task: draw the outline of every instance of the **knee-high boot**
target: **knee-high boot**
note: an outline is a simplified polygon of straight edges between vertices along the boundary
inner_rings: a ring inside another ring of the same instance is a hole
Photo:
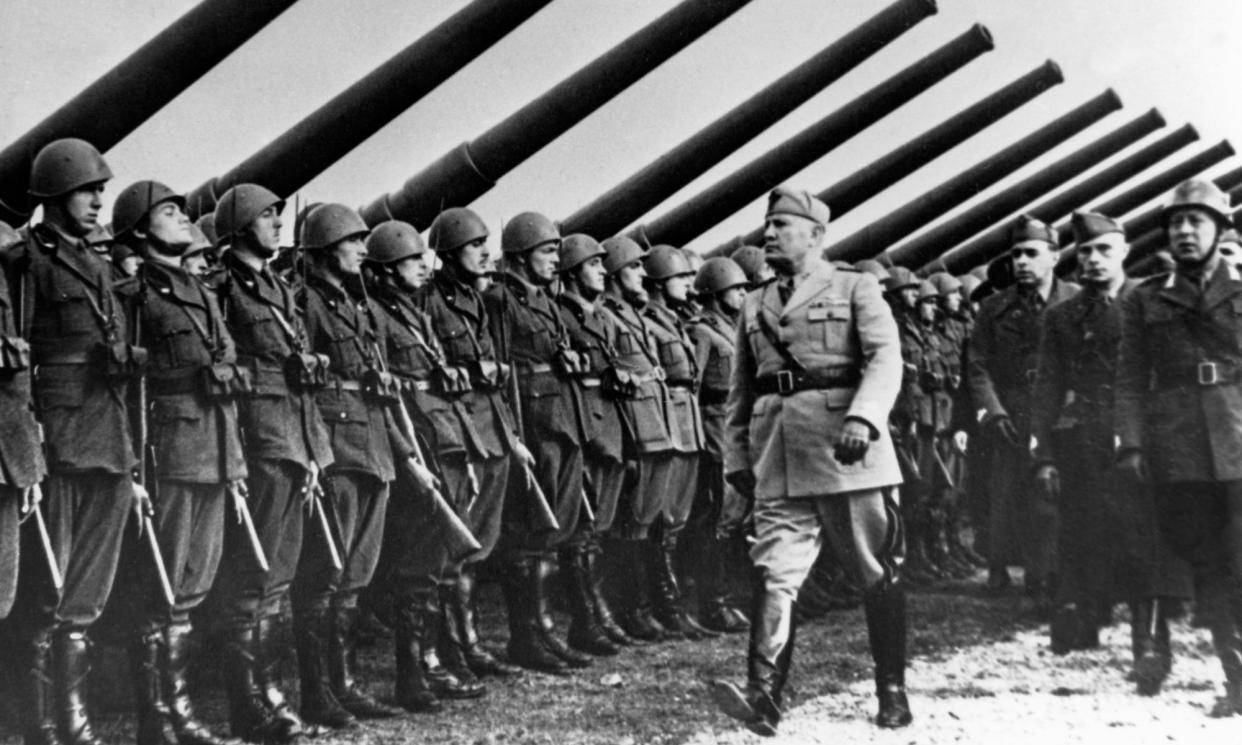
[[[567,638],[569,645],[575,649],[597,656],[616,656],[619,651],[617,646],[608,638],[600,624],[592,596],[591,580],[588,573],[587,546],[580,544],[565,547],[560,553],[560,570],[569,603],[571,622]]]
[[[522,671],[520,667],[503,662],[487,651],[480,643],[476,624],[475,593],[477,585],[477,576],[473,565],[462,566],[457,582],[445,586],[445,611],[448,615],[453,637],[460,646],[467,665],[478,676],[489,675],[503,677],[520,675]]]
[[[652,544],[654,550],[652,579],[655,598],[655,616],[659,623],[671,632],[692,640],[720,636],[717,632],[705,628],[686,612],[682,605],[682,596],[675,568],[675,555],[679,534],[662,528],[660,539]]]
[[[226,689],[229,706],[231,734],[251,742],[276,743],[290,742],[295,735],[286,724],[278,720],[266,702],[259,683],[260,651],[257,625],[241,623],[228,629],[226,647]]]
[[[422,663],[421,645],[426,623],[435,622],[430,609],[409,604],[397,610],[395,632],[395,664],[396,670],[395,699],[402,708],[414,712],[439,712],[443,707],[427,680]]]
[[[545,649],[563,660],[571,668],[585,668],[592,664],[591,656],[570,648],[556,636],[554,620],[551,611],[551,580],[556,568],[555,554],[540,556],[533,561],[528,579],[528,588],[533,598],[534,614],[539,639]]]
[[[631,637],[646,642],[657,642],[670,638],[668,631],[654,618],[649,591],[650,540],[645,539],[614,541],[615,552],[618,556],[619,570],[615,577],[622,606],[618,620],[625,632]]]
[[[618,623],[603,592],[603,579],[601,565],[603,549],[600,538],[596,533],[580,555],[593,613],[601,630],[608,639],[618,646],[633,646],[642,642],[630,636]]]
[[[440,588],[444,593],[437,592],[431,603],[437,608],[432,620],[436,625],[434,629],[428,628],[429,633],[424,635],[424,659],[427,664],[426,673],[438,697],[442,699],[465,699],[478,698],[486,694],[486,689],[467,664],[448,612],[448,603],[440,599],[452,593],[451,588]],[[427,655],[428,647],[433,648],[435,654]]]
[[[130,653],[130,659],[137,697],[137,722],[136,739],[137,745],[178,745],[178,738],[172,726],[170,709],[164,694],[164,637],[160,628],[149,628],[137,636],[133,641]]]
[[[728,575],[724,541],[713,535],[707,537],[704,542],[705,554],[702,558],[702,566],[699,578],[700,618],[703,626],[710,630],[722,633],[739,633],[748,629],[748,623],[742,614],[730,604],[727,589]]]
[[[56,666],[56,689],[60,697],[59,706],[61,713],[60,731],[65,745],[99,745],[99,741],[94,735],[87,704],[87,681],[90,673],[89,642],[85,629],[69,629],[58,633],[55,638],[55,649],[53,655]]]
[[[897,728],[906,726],[913,720],[905,689],[906,646],[907,641],[905,592],[902,586],[894,582],[883,582],[865,591],[864,606],[871,650],[875,666],[875,679],[879,709],[875,723],[882,728]]]
[[[751,731],[764,736],[775,735],[781,718],[783,693],[792,659],[794,618],[792,600],[781,594],[767,591],[761,576],[756,573],[756,586],[754,594],[747,658],[747,683],[744,690],[734,684],[723,681],[712,681],[712,692],[716,705],[726,714],[744,723]]]
[[[190,635],[192,628],[188,621],[170,623],[164,629],[166,658],[164,672],[164,684],[173,728],[179,745],[240,745],[238,740],[219,737],[196,717],[190,697],[187,676],[190,654]]]
[[[306,721],[335,729],[357,726],[357,719],[336,700],[328,681],[328,639],[332,632],[332,617],[328,608],[315,607],[295,610],[295,632],[297,641],[299,674],[301,686],[301,715]]]
[[[26,658],[19,663],[27,674],[23,685],[18,686],[22,694],[22,707],[24,738],[25,745],[61,745],[58,729],[55,703],[56,677],[53,659],[52,629],[44,627],[36,631],[28,642],[22,644]]]
[[[507,565],[502,587],[507,610],[509,633],[507,652],[509,661],[524,668],[560,675],[568,674],[568,666],[563,659],[546,649],[542,641],[536,617],[536,600],[531,592],[531,575],[534,571],[534,560],[529,557],[520,557]]]
[[[328,638],[328,677],[332,692],[341,706],[358,719],[390,718],[399,715],[399,710],[376,701],[360,686],[353,673],[355,658],[354,649],[356,642],[354,634],[359,614],[358,608],[344,603],[334,603],[331,611],[332,615],[331,632]]]

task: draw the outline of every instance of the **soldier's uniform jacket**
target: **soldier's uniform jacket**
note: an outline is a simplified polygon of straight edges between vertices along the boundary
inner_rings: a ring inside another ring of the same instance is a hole
[[[1176,272],[1152,278],[1141,283],[1122,299],[1122,335],[1116,380],[1116,427],[1121,449],[1143,451],[1155,482],[1242,480],[1242,358],[1242,279],[1233,263],[1222,259],[1202,290],[1194,281]]]
[[[616,319],[593,303],[588,303],[580,296],[562,292],[557,298],[557,303],[571,349],[578,354],[584,372],[575,379],[580,388],[582,411],[580,439],[587,457],[617,462],[623,461],[625,434],[619,404],[616,400],[605,396],[602,385],[606,376],[616,376],[618,338],[621,332]]]
[[[387,483],[395,479],[394,456],[404,459],[412,453],[412,443],[405,442],[387,404],[372,399],[361,390],[365,377],[387,367],[382,355],[387,329],[381,325],[383,316],[366,298],[358,299],[344,289],[335,286],[316,271],[311,271],[301,292],[300,303],[304,309],[308,338],[312,350],[329,358],[329,384],[314,395],[327,426],[335,459],[333,470],[368,473]]]
[[[929,393],[923,386],[923,373],[928,370],[934,354],[924,328],[913,310],[894,309],[893,313],[896,321],[900,340],[903,369],[901,391],[893,408],[892,419],[899,432],[909,433],[911,425],[930,426],[934,420],[933,402]]]
[[[700,313],[688,324],[688,332],[695,345],[695,359],[698,372],[698,394],[704,434],[705,450],[714,461],[721,462],[723,458],[725,439],[726,404],[736,347],[736,323],[721,313],[713,310]]]
[[[624,424],[626,425],[628,456],[671,451],[674,445],[668,421],[669,393],[664,381],[664,371],[660,364],[656,338],[650,324],[636,308],[617,294],[608,291],[599,303],[603,314],[612,320],[617,331],[615,367],[627,374],[634,385],[635,393],[619,402]]]
[[[447,365],[470,371],[472,390],[463,395],[462,402],[472,419],[484,456],[490,458],[506,456],[511,450],[516,438],[514,419],[502,397],[503,386],[491,334],[491,324],[482,299],[474,288],[457,281],[444,272],[437,272],[420,299],[423,309],[429,317],[446,357]]]
[[[728,404],[728,445],[725,456],[725,473],[751,469],[757,479],[756,498],[818,496],[901,484],[901,474],[886,422],[902,383],[901,349],[897,326],[874,276],[819,263],[806,273],[783,306],[776,282],[748,295],[738,324],[737,349]],[[768,339],[759,323],[759,315],[805,370],[852,377],[852,384],[802,390],[784,396],[779,393],[756,394],[756,380],[789,369],[784,358]],[[841,465],[832,454],[834,443],[847,416],[866,421],[877,435],[860,463]]]
[[[493,322],[492,329],[494,341],[502,350],[517,377],[520,402],[511,402],[514,407],[521,406],[522,422],[527,440],[557,436],[578,443],[581,402],[570,377],[578,367],[577,355],[570,350],[560,314],[551,296],[545,291],[508,272],[500,274],[484,296],[484,304]]]
[[[290,461],[306,467],[312,459],[322,468],[332,464],[334,460],[327,429],[312,393],[288,386],[286,363],[292,354],[310,352],[302,315],[291,286],[268,267],[258,273],[229,251],[222,256],[224,271],[216,288],[225,319],[235,344],[238,363],[251,371],[253,393],[239,403],[239,420],[244,434],[247,456],[252,458]]]
[[[80,239],[70,238],[45,223],[32,228],[26,241],[7,252],[9,288],[15,304],[21,304],[22,335],[28,337],[35,374],[33,389],[37,415],[42,423],[49,469],[64,472],[98,470],[116,474],[129,472],[137,463],[125,404],[129,387],[126,377],[101,374],[106,359],[114,359],[120,367],[134,364],[128,345],[129,330],[119,298],[114,292],[111,266]]]
[[[465,369],[449,367],[427,316],[418,305],[412,295],[387,288],[377,288],[372,297],[376,305],[385,313],[388,322],[387,355],[391,372],[407,383],[406,399],[413,404],[409,412],[420,426],[419,436],[428,438],[432,453],[438,456],[454,456],[478,459],[482,457],[483,445],[461,398],[469,389],[469,373]],[[446,389],[451,379],[463,390],[451,391]]]
[[[1037,294],[1020,292],[1016,285],[986,299],[980,309],[972,332],[967,373],[972,403],[976,410],[983,410],[986,417],[1010,416],[1020,431],[1029,426],[1030,402],[1038,362],[1039,324],[1043,309],[1068,299],[1079,290],[1078,285],[1055,279],[1046,301],[1040,301]]]
[[[41,481],[47,473],[34,414],[31,385],[31,372],[28,355],[21,351],[27,346],[19,336],[14,307],[4,271],[0,267],[0,342],[5,350],[0,357],[0,423],[0,484],[15,489],[23,489]]]
[[[952,398],[955,386],[949,362],[949,342],[938,330],[935,322],[922,322],[919,326],[924,342],[923,362],[919,374],[919,382],[925,398],[922,423],[938,434],[949,430],[952,411]]]
[[[118,284],[118,293],[134,306],[141,344],[148,350],[147,386],[149,399],[148,418],[148,441],[154,454],[153,470],[159,479],[190,483],[223,483],[246,476],[235,401],[212,397],[206,387],[211,367],[233,374],[237,360],[233,340],[227,329],[215,294],[200,281],[179,268],[147,260],[134,279]]]
[[[660,365],[663,369],[669,393],[668,422],[674,449],[684,453],[696,453],[703,450],[705,441],[701,414],[695,394],[699,373],[695,359],[695,347],[677,313],[660,302],[652,299],[642,313],[650,321],[655,340]]]
[[[1038,464],[1053,463],[1055,454],[1051,448],[1054,432],[1086,427],[1092,441],[1103,441],[1111,460],[1113,432],[1114,384],[1117,354],[1121,336],[1121,301],[1138,283],[1127,279],[1115,299],[1109,299],[1105,291],[1086,288],[1073,297],[1047,310],[1042,318],[1038,373],[1032,409],[1032,431],[1036,437],[1036,460]]]

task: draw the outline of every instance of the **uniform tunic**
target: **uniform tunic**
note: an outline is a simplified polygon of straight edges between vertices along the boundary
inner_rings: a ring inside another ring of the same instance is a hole
[[[698,372],[698,397],[704,434],[704,449],[700,460],[699,503],[695,505],[696,521],[701,520],[704,531],[722,541],[737,533],[750,507],[735,488],[724,481],[724,455],[726,436],[726,403],[736,347],[736,323],[718,311],[705,311],[694,318],[688,326],[688,332],[695,345],[695,359]]]

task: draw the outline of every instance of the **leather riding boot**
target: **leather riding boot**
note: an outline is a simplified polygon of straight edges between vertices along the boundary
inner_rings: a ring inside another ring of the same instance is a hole
[[[425,625],[432,616],[426,608],[409,605],[398,610],[396,615],[395,638],[395,700],[403,709],[413,712],[428,713],[441,711],[443,706],[427,681],[422,664],[421,642]]]
[[[506,605],[510,635],[507,645],[507,653],[509,661],[525,668],[558,675],[568,674],[568,667],[563,659],[546,649],[541,640],[536,618],[535,605],[530,589],[534,561],[528,557],[521,557],[509,564],[503,580],[502,589]]]
[[[25,684],[18,686],[22,695],[22,706],[24,741],[25,745],[61,745],[58,729],[55,702],[55,678],[52,649],[52,628],[43,628],[36,631],[24,650],[28,654],[24,665],[26,672]]]
[[[164,695],[163,670],[165,656],[163,652],[164,640],[162,632],[159,628],[149,628],[134,639],[130,651],[130,659],[137,697],[136,745],[177,745],[178,739],[172,726],[169,705]]]
[[[550,601],[551,581],[556,565],[555,554],[537,557],[532,563],[532,568],[529,578],[529,588],[534,602],[534,615],[539,638],[545,649],[564,660],[570,668],[581,669],[592,665],[592,656],[570,648],[556,636]]]
[[[714,536],[709,536],[704,542],[705,554],[702,559],[698,590],[700,611],[699,617],[703,626],[708,629],[720,633],[739,633],[748,629],[748,624],[738,611],[730,606],[726,589],[726,570],[723,543]]]
[[[724,713],[744,723],[751,731],[764,736],[775,736],[782,715],[781,700],[792,656],[793,602],[780,594],[766,592],[761,583],[755,592],[747,659],[747,684],[745,690],[727,681],[713,681],[711,685],[714,702]]]
[[[474,598],[477,580],[473,565],[463,566],[456,582],[447,586],[450,591],[447,597],[446,611],[450,616],[449,621],[461,646],[467,664],[478,677],[487,675],[505,677],[521,675],[522,669],[498,659],[480,645],[476,624],[476,613]]]
[[[333,694],[342,707],[358,719],[390,718],[398,715],[399,711],[393,707],[380,703],[363,690],[353,673],[355,661],[355,640],[354,633],[359,616],[359,608],[334,603],[331,610],[332,618],[328,640],[328,681]]]
[[[56,633],[53,657],[56,667],[56,689],[60,699],[58,703],[61,715],[60,732],[64,745],[99,745],[100,741],[94,735],[88,710],[86,688],[90,671],[89,652],[89,641],[84,629],[70,629]]]
[[[280,656],[279,651],[281,642],[277,639],[278,617],[269,615],[261,618],[253,631],[256,671],[256,682],[265,705],[275,718],[276,722],[284,727],[291,739],[308,733],[308,728],[286,698],[280,686],[281,678],[279,671]]]
[[[179,745],[239,745],[240,741],[215,735],[207,726],[196,718],[189,694],[187,674],[190,658],[190,635],[192,628],[189,621],[172,622],[164,628],[165,655],[164,672],[164,688],[170,712],[170,719]]]
[[[251,742],[274,743],[284,743],[293,740],[293,735],[285,724],[276,718],[265,702],[258,681],[259,654],[257,628],[250,625],[238,625],[228,628],[225,652],[226,677],[225,684],[229,706],[230,730],[232,735]]]
[[[580,651],[597,656],[616,656],[620,650],[607,636],[599,623],[593,603],[586,559],[586,548],[583,544],[565,547],[560,554],[560,565],[571,616],[571,621],[567,637],[568,645]]]
[[[631,637],[644,642],[656,642],[666,640],[668,632],[653,616],[649,590],[648,547],[650,542],[646,539],[616,541],[617,552],[621,558],[616,579],[623,606],[617,620],[627,634]]]
[[[876,690],[879,706],[875,722],[880,728],[901,728],[911,723],[912,717],[904,685],[905,679],[907,634],[906,623],[906,605],[904,588],[899,584],[885,582],[866,590],[864,606],[871,650],[875,666]]]
[[[1051,650],[1054,654],[1063,655],[1075,650],[1091,649],[1099,646],[1099,630],[1097,625],[1098,615],[1094,609],[1081,604],[1067,603],[1058,608],[1053,615],[1050,625],[1050,642]]]
[[[675,557],[678,535],[667,530],[661,530],[660,540],[651,544],[653,569],[652,578],[655,603],[654,614],[659,623],[675,638],[683,637],[690,640],[697,640],[720,635],[702,626],[686,612],[682,606],[682,596],[675,569]]]
[[[578,557],[581,562],[590,604],[596,622],[606,638],[618,646],[634,646],[646,643],[629,635],[618,623],[603,593],[601,563],[603,548],[596,534]]]
[[[328,682],[328,639],[332,632],[332,616],[328,608],[314,608],[295,611],[295,630],[301,691],[301,715],[305,721],[335,729],[357,726],[357,721],[353,714],[344,708],[336,698]]]
[[[1134,677],[1139,695],[1153,696],[1158,694],[1171,670],[1171,652],[1168,645],[1168,627],[1166,618],[1159,599],[1146,598],[1131,603],[1131,630],[1134,661]]]
[[[443,668],[449,673],[449,678],[458,682],[455,689],[446,689],[441,697],[453,699],[469,699],[483,697],[487,691],[486,687],[470,668],[464,654],[463,643],[449,611],[451,603],[449,599],[456,594],[452,586],[441,586],[440,591],[440,612],[436,614],[440,627],[438,636],[437,651]]]
[[[445,667],[440,657],[440,647],[443,624],[441,618],[442,613],[438,600],[438,594],[428,599],[429,611],[426,618],[420,645],[423,673],[429,685],[438,698],[443,699],[464,698],[461,681]]]

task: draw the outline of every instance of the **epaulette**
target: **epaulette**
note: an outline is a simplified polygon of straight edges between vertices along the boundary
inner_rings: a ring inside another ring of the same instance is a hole
[[[58,235],[54,230],[45,224],[41,223],[32,227],[29,234],[33,241],[46,251],[55,248],[58,242]]]

